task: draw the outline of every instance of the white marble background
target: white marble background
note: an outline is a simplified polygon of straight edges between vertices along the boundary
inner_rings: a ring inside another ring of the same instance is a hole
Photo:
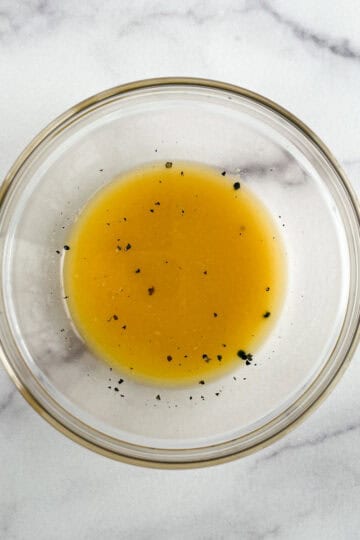
[[[93,0],[0,0],[0,178],[24,146],[43,126],[69,106],[91,94],[120,83],[153,76],[184,75],[214,78],[248,87],[284,105],[311,126],[334,151],[356,188],[360,189],[360,4],[358,0],[198,0],[111,0],[104,2]],[[360,538],[360,350],[335,391],[314,415],[291,434],[265,451],[228,465],[191,471],[161,471],[135,468],[102,458],[65,439],[31,410],[0,368],[0,540],[95,540],[99,539],[172,540],[265,539],[350,540]]]

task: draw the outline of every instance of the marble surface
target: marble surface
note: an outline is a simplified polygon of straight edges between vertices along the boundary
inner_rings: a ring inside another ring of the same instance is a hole
[[[103,5],[98,1],[0,0],[0,178],[4,175],[22,148],[45,124],[68,107],[91,94],[120,83],[153,76],[184,75],[213,78],[245,86],[268,96],[294,112],[321,136],[338,158],[356,189],[360,189],[360,32],[360,4],[356,1],[265,0],[147,1],[122,2],[110,0]],[[340,383],[321,408],[291,434],[262,452],[225,466],[189,471],[161,471],[136,468],[102,458],[65,439],[38,416],[19,395],[0,367],[0,540],[127,539],[268,539],[350,540],[360,538],[360,434],[359,351]]]

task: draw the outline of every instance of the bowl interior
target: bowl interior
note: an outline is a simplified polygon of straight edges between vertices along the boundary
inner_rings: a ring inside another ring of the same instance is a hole
[[[74,109],[51,129],[18,170],[4,201],[1,214],[2,264],[2,299],[5,316],[1,324],[3,347],[14,372],[43,408],[69,429],[85,439],[113,452],[137,458],[172,462],[210,459],[245,449],[283,428],[308,406],[300,398],[314,383],[313,400],[322,391],[344,360],[338,339],[350,307],[353,268],[348,194],[335,169],[320,149],[289,119],[250,96],[194,84],[163,84],[114,93]],[[75,331],[67,311],[62,286],[60,250],[78,213],[94,192],[124,171],[155,160],[193,161],[223,169],[240,178],[262,201],[277,221],[285,245],[288,269],[288,283],[284,307],[274,330],[255,356],[255,365],[243,367],[203,387],[160,389],[127,379],[121,388],[125,397],[108,390],[109,380],[117,377],[106,364],[94,357]],[[154,399],[161,390],[161,402]]]

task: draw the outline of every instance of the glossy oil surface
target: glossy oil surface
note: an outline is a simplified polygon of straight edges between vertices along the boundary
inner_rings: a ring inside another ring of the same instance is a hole
[[[122,372],[152,382],[177,384],[203,381],[229,370],[235,364],[250,362],[255,349],[270,331],[279,311],[285,284],[284,258],[279,232],[267,210],[238,178],[231,178],[225,172],[190,163],[160,162],[132,171],[111,183],[96,194],[81,212],[70,234],[64,262],[64,284],[69,310],[76,327],[89,347],[100,357]]]

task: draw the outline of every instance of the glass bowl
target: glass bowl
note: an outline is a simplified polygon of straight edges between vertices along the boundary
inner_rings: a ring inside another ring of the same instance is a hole
[[[1,189],[0,227],[1,241],[1,308],[0,332],[2,361],[21,393],[38,412],[65,435],[101,454],[128,462],[159,467],[191,467],[225,461],[263,447],[278,438],[314,407],[331,389],[350,360],[359,334],[359,208],[342,171],[323,143],[293,115],[267,99],[242,88],[202,79],[171,78],[142,81],[117,87],[83,101],[55,120],[31,142],[7,175]],[[286,251],[288,270],[288,284],[284,307],[272,333],[256,353],[254,365],[242,367],[204,386],[190,388],[193,399],[189,401],[189,388],[161,388],[161,401],[156,400],[159,388],[127,379],[118,393],[108,391],[109,380],[118,377],[106,364],[93,356],[75,330],[67,311],[61,279],[61,262],[58,254],[78,213],[94,192],[124,171],[152,161],[194,161],[225,170],[248,185],[278,221]]]

